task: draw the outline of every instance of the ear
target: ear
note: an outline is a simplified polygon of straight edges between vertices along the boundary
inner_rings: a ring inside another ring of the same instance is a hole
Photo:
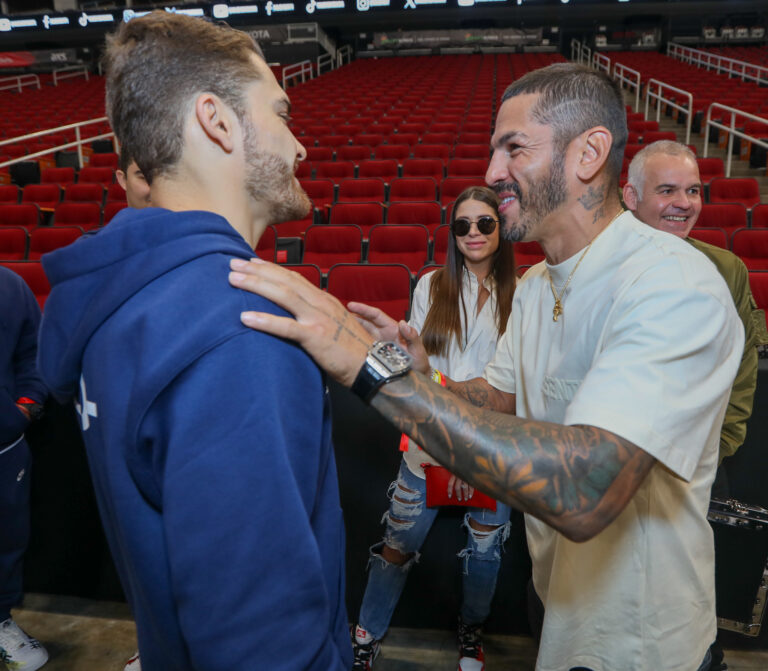
[[[233,132],[235,127],[235,120],[233,111],[216,95],[209,93],[203,93],[198,96],[195,102],[195,113],[196,119],[204,133],[215,143],[219,145],[225,152],[230,153],[234,148]]]
[[[577,174],[582,181],[587,182],[597,175],[606,163],[612,146],[612,135],[608,129],[598,125],[586,131],[579,136]]]
[[[115,172],[117,181],[123,189],[123,190],[127,190],[126,176],[123,170],[117,169]]]
[[[622,194],[624,202],[628,209],[632,211],[636,211],[638,203],[638,195],[634,186],[628,183],[623,187]]]

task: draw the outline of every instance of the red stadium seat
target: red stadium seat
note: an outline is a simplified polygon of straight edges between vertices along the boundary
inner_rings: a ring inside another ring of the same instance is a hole
[[[445,167],[442,159],[438,159],[413,158],[404,161],[402,165],[402,177],[430,177],[439,183],[443,178],[445,174]]]
[[[448,163],[447,172],[447,177],[469,177],[483,179],[488,167],[488,159],[467,159],[455,158]]]
[[[713,245],[720,247],[727,250],[729,246],[728,243],[729,237],[727,232],[722,228],[694,228],[689,232],[689,237]]]
[[[338,193],[337,202],[385,202],[385,184],[383,179],[372,177],[361,179],[349,179],[341,181],[338,186]]]
[[[768,228],[768,204],[760,204],[753,207],[751,211],[751,224],[752,228]]]
[[[355,177],[355,164],[350,161],[335,161],[333,162],[318,162],[315,166],[315,176],[319,179],[330,179],[337,183],[341,180]]]
[[[401,263],[405,265],[414,273],[427,263],[429,252],[429,233],[426,227],[415,224],[405,225],[386,224],[375,226],[370,230],[367,262],[376,264],[385,263]]]
[[[392,202],[389,206],[387,212],[387,224],[419,224],[426,227],[432,237],[437,227],[442,224],[442,208],[440,204],[435,201],[425,202]]]
[[[4,226],[0,228],[0,260],[6,261],[13,260],[22,260],[26,258],[28,246],[28,232],[22,227]]]
[[[110,222],[113,217],[121,210],[127,207],[127,201],[107,201],[104,207],[103,212],[103,226]]]
[[[399,166],[396,159],[372,159],[363,161],[358,166],[358,176],[361,178],[375,177],[383,179],[385,182],[389,182],[399,176]]]
[[[7,261],[0,264],[20,275],[31,289],[42,309],[47,298],[50,292],[50,285],[39,261]]]
[[[8,185],[0,185],[0,204],[18,204],[19,201],[20,191],[18,186],[14,184]]]
[[[274,225],[279,238],[298,237],[303,237],[307,229],[314,224],[314,213],[310,212],[308,215],[301,219],[282,222]]]
[[[257,256],[267,261],[274,262],[276,257],[277,232],[273,225],[268,225],[265,229],[256,245],[254,250]]]
[[[79,238],[83,233],[82,229],[76,226],[54,226],[52,227],[41,227],[34,229],[30,232],[28,259],[33,260],[37,260],[44,254],[69,245]]]
[[[352,161],[357,164],[368,159],[370,159],[372,154],[371,147],[366,145],[344,145],[338,147],[336,151],[336,159],[339,161]]]
[[[331,207],[329,223],[336,225],[341,225],[352,224],[360,227],[363,233],[364,238],[368,238],[369,231],[372,227],[383,223],[384,219],[384,207],[381,202],[339,202]]]
[[[21,226],[29,230],[37,226],[41,223],[41,215],[39,206],[34,203],[24,203],[20,204],[0,205],[0,226]]]
[[[61,187],[57,184],[29,184],[22,189],[22,203],[32,203],[36,204],[44,211],[52,211],[61,199]]]
[[[311,264],[284,264],[283,267],[298,273],[313,284],[319,288],[322,286],[322,274],[320,269],[317,265]]]
[[[319,267],[326,274],[331,266],[338,263],[360,263],[362,259],[362,232],[360,227],[352,225],[313,225],[306,230],[304,240],[304,251],[301,263],[312,263]]]
[[[444,265],[446,261],[448,244],[450,235],[450,226],[447,224],[439,226],[435,231],[434,236],[433,263],[440,265]]]
[[[100,225],[102,217],[101,207],[98,203],[90,202],[61,202],[55,209],[53,223],[57,226],[78,226],[85,230],[93,229]]]
[[[307,155],[306,162],[327,161],[332,161],[334,158],[334,148],[330,146],[319,146],[315,147],[306,147]]]
[[[743,229],[735,231],[732,238],[731,246],[733,253],[740,257],[749,270],[768,270],[768,229]]]
[[[119,168],[119,156],[115,153],[95,153],[91,155],[88,163],[90,167],[106,167],[115,170]]]
[[[456,177],[447,177],[442,182],[440,188],[440,202],[444,205],[455,200],[464,190],[472,186],[485,186],[484,178],[480,177],[476,178]]]
[[[329,269],[328,275],[327,290],[345,305],[351,301],[361,302],[377,307],[394,319],[401,320],[406,318],[410,308],[411,273],[406,266],[397,264],[338,264]]]
[[[451,151],[451,147],[441,144],[421,144],[413,147],[413,154],[414,158],[436,158],[441,159],[445,162],[450,159]]]
[[[394,159],[401,163],[401,162],[409,157],[411,153],[411,147],[407,144],[390,144],[386,145],[380,145],[374,148],[374,155],[376,159]]]
[[[490,152],[488,144],[457,144],[454,149],[454,158],[463,158],[482,159],[486,164],[486,169],[490,154]]]
[[[696,224],[696,228],[719,228],[725,230],[729,240],[734,231],[747,226],[747,211],[744,205],[739,203],[717,203],[713,204],[704,204]]]
[[[657,131],[649,130],[642,133],[643,144],[646,145],[656,141],[665,140],[677,141],[678,139],[675,133],[670,131]]]
[[[709,184],[713,178],[721,177],[725,176],[724,164],[722,159],[714,157],[708,158],[696,158],[699,169],[702,184]]]
[[[41,170],[41,177],[40,182],[44,184],[49,183],[57,184],[61,186],[74,183],[75,181],[75,170],[71,167],[55,167],[53,168],[46,168]]]
[[[78,183],[99,183],[107,186],[114,183],[114,173],[111,168],[103,167],[84,167],[79,171],[78,178]]]
[[[715,178],[710,182],[709,189],[709,203],[741,203],[748,208],[760,203],[760,197],[759,186],[757,180],[753,178]]]
[[[70,184],[65,187],[63,201],[66,202],[95,202],[101,204],[104,199],[105,189],[102,184],[94,183],[80,183],[78,184]]]
[[[400,201],[432,201],[436,200],[437,188],[437,184],[434,179],[427,177],[420,178],[400,178],[393,180],[390,186],[389,198],[392,203]]]
[[[326,221],[327,217],[327,209],[334,200],[334,184],[332,180],[324,179],[317,179],[313,180],[300,180],[301,185],[311,200],[322,221]]]

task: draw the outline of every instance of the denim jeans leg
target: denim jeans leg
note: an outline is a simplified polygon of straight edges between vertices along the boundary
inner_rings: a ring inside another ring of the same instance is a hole
[[[419,557],[419,551],[437,515],[438,508],[427,508],[425,504],[426,483],[411,472],[405,463],[401,463],[398,479],[389,487],[390,507],[383,517],[386,527],[384,541],[371,547],[368,569],[369,573],[359,617],[359,625],[378,640],[384,637],[404,587],[409,570]],[[384,544],[406,555],[413,555],[401,566],[389,563],[380,555]]]
[[[463,599],[461,611],[461,618],[464,623],[470,625],[481,625],[488,616],[495,591],[501,560],[501,552],[502,546],[509,536],[509,525],[510,507],[498,502],[496,512],[476,508],[465,515],[464,524],[467,530],[467,546],[457,555],[464,560],[463,591]],[[470,525],[470,518],[483,525],[497,526],[493,531],[484,531],[473,529]]]

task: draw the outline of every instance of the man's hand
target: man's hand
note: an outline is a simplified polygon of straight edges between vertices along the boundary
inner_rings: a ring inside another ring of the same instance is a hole
[[[275,303],[294,315],[295,319],[259,312],[242,312],[241,319],[246,326],[295,341],[303,347],[312,358],[336,380],[347,387],[351,386],[364,362],[368,349],[374,340],[362,325],[329,293],[321,290],[296,273],[259,259],[253,259],[249,262],[234,258],[229,264],[233,271],[229,277],[230,283],[235,287],[259,294]]]
[[[26,406],[22,404],[16,403],[17,408],[24,414],[28,421],[31,421],[32,417],[30,411]]]
[[[412,369],[425,374],[429,371],[429,359],[418,332],[404,321],[397,322],[379,309],[359,302],[349,302],[347,307],[375,340],[394,341],[406,349],[412,358]]]

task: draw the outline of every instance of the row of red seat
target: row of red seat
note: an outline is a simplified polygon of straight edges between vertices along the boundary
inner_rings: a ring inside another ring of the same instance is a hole
[[[20,227],[29,231],[37,227],[50,223],[57,226],[79,226],[85,230],[89,230],[106,224],[113,218],[116,213],[128,205],[124,199],[120,201],[107,201],[103,206],[96,202],[62,202],[55,205],[50,211],[52,219],[48,221],[49,212],[44,211],[37,203],[5,204],[0,204],[0,227]]]
[[[21,227],[7,226],[0,228],[0,260],[4,261],[15,260],[38,260],[42,255],[68,245],[78,239],[85,232],[80,226],[63,226],[41,227],[35,228],[29,231]]]

